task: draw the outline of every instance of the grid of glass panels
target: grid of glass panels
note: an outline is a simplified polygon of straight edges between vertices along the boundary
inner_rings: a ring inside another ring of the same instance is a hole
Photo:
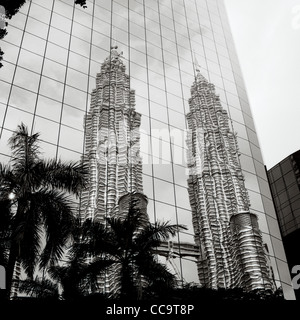
[[[253,212],[257,214],[264,241],[267,245],[277,285],[281,285],[288,296],[291,290],[287,267],[275,213],[252,117],[235,51],[223,2],[215,0],[96,0],[88,0],[86,10],[76,5],[70,0],[33,0],[28,2],[9,23],[8,34],[3,41],[2,48],[5,52],[3,68],[0,73],[0,118],[1,124],[0,161],[5,162],[9,161],[8,139],[21,121],[28,125],[33,132],[40,131],[44,157],[56,157],[65,160],[79,160],[84,148],[84,135],[83,118],[89,107],[91,90],[95,87],[95,78],[103,61],[109,54],[110,46],[116,43],[123,56],[131,82],[131,87],[136,93],[136,110],[142,114],[141,137],[141,151],[143,158],[143,176],[144,192],[149,198],[148,213],[151,220],[166,220],[188,226],[188,230],[180,233],[174,241],[193,243],[192,219],[187,190],[186,147],[186,126],[185,115],[189,110],[188,101],[195,74],[195,64],[199,65],[203,75],[215,85],[223,106],[231,116],[233,129],[236,133],[241,154],[240,161],[244,172]],[[176,260],[179,275],[187,281],[197,281],[196,266],[189,258]]]
[[[278,216],[279,223],[283,236],[285,236],[300,228],[300,201],[299,178],[299,168],[300,162],[294,159],[299,158],[300,152],[298,152],[286,158],[268,171],[268,175],[273,196]]]

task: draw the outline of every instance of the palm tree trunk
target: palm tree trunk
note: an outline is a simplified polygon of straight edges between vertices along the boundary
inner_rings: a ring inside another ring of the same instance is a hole
[[[15,266],[17,259],[18,248],[15,242],[13,240],[11,246],[10,251],[9,258],[7,266],[6,275],[6,294],[8,301],[10,298],[10,296],[12,287],[12,283]]]

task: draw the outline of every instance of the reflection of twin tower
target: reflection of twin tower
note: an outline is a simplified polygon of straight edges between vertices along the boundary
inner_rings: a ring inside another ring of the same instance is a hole
[[[257,288],[266,288],[270,286],[266,261],[256,216],[249,212],[249,201],[238,159],[235,135],[229,129],[227,112],[223,110],[211,84],[199,73],[191,89],[190,112],[187,116],[189,129],[189,133],[187,141],[188,147],[189,173],[188,186],[196,243],[199,247],[198,273],[201,284],[212,288],[223,287],[243,287],[249,290]],[[131,196],[138,197],[142,214],[146,215],[147,198],[143,195],[142,178],[142,162],[139,154],[140,146],[139,128],[142,116],[134,110],[135,98],[134,91],[130,89],[130,81],[120,55],[113,46],[109,57],[101,65],[101,71],[97,74],[96,87],[93,91],[90,109],[85,119],[86,129],[85,144],[86,150],[82,161],[89,167],[89,186],[83,193],[81,200],[80,213],[82,220],[90,218],[105,222],[105,217],[124,214],[126,203]],[[108,275],[108,280],[100,283],[106,292],[114,291],[113,279]]]

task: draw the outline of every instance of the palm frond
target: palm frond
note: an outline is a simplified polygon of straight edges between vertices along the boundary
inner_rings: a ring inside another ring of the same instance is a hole
[[[13,160],[12,161],[14,169],[15,170],[19,171],[25,168],[29,168],[39,157],[40,153],[39,148],[39,133],[29,135],[28,128],[22,122],[17,128],[16,132],[9,138],[8,142],[11,148],[12,152],[12,156]]]
[[[49,262],[52,264],[62,257],[64,251],[63,249],[71,235],[72,228],[75,220],[73,213],[73,208],[72,203],[69,198],[62,193],[56,190],[50,190],[42,189],[31,195],[30,199],[31,201],[31,207],[40,213],[45,230],[46,244],[40,258],[41,267],[45,267]]]
[[[153,224],[147,224],[143,230],[139,233],[135,239],[134,243],[137,248],[136,251],[144,251],[151,250],[156,247],[160,245],[161,243],[170,239],[170,237],[174,237],[180,230],[186,230],[187,228],[183,225],[169,224],[169,222],[157,222]]]
[[[87,171],[85,167],[81,164],[77,162],[68,162],[64,163],[60,161],[52,160],[38,162],[37,171],[42,173],[43,177],[40,182],[43,186],[48,186],[72,193],[78,196],[81,190],[86,186],[87,182]]]
[[[36,211],[34,205],[25,212],[20,216],[17,215],[16,219],[16,223],[13,232],[12,237],[13,241],[17,244],[18,248],[18,255],[22,265],[26,273],[30,277],[32,277],[34,272],[35,268],[41,248],[42,239],[43,231],[41,222],[41,218],[38,211]]]
[[[58,288],[57,284],[48,279],[44,279],[37,277],[34,279],[19,280],[19,289],[20,293],[24,293],[32,297],[41,298],[39,299],[48,298],[56,298],[56,300],[59,296]]]

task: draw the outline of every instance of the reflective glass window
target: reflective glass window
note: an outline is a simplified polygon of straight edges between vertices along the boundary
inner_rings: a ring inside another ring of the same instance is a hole
[[[151,176],[143,174],[143,191],[146,196],[147,194],[147,197],[153,199],[153,178]],[[151,166],[149,165],[148,165],[149,167]],[[143,167],[144,169],[144,166]],[[144,170],[143,171],[144,173]]]
[[[235,132],[236,132],[238,136],[244,139],[248,140],[248,136],[247,134],[246,127],[243,125],[235,121],[233,121],[233,128]]]
[[[81,152],[83,151],[83,132],[62,125],[61,128],[59,140],[59,145],[72,150],[74,151]]]
[[[177,128],[184,129],[186,128],[185,123],[186,123],[185,120],[186,120],[184,114],[174,111],[171,109],[169,109],[169,124],[174,127]]]
[[[74,108],[67,105],[65,105],[63,106],[62,115],[62,122],[63,124],[79,130],[83,130],[84,124],[84,112]]]
[[[34,112],[37,95],[36,94],[24,89],[14,86],[13,85],[9,103],[9,104],[13,106],[33,113]]]
[[[170,222],[170,224],[177,224],[176,214],[176,210],[175,207],[169,204],[163,203],[156,201],[155,204],[155,208],[156,216],[157,220]],[[168,188],[163,191],[165,191],[164,195],[162,194],[158,197],[165,199],[169,192],[171,193],[170,189],[172,185],[171,184],[167,184]],[[156,192],[157,193],[159,189],[155,188]],[[177,235],[176,237],[175,235],[174,240],[176,239],[177,241]],[[155,182],[160,180],[155,179]],[[154,199],[157,200],[157,198]]]
[[[185,48],[181,46],[176,47],[178,48],[178,53],[179,57],[186,60],[191,62],[191,55],[190,51]]]
[[[30,113],[23,111],[19,109],[16,109],[12,107],[9,107],[7,111],[7,112],[4,125],[7,129],[15,131],[16,130],[18,125],[19,125],[23,122],[24,124],[30,128],[30,127],[32,123],[33,115]]]
[[[7,102],[7,98],[8,100],[9,93],[11,86],[11,85],[3,81],[0,81],[0,93],[1,91],[0,98],[0,102],[2,102],[6,104]]]
[[[41,133],[40,138],[42,140],[51,143],[56,144],[57,142],[58,131],[59,127],[58,123],[37,116],[35,117],[34,126],[34,132],[39,132]],[[47,128],[47,130],[44,129]]]
[[[212,72],[210,72],[209,77],[209,81],[214,84],[217,88],[216,87],[216,94],[219,94],[219,90],[218,88],[222,88],[223,86],[223,81],[220,75],[218,75]]]
[[[174,110],[179,112],[184,113],[184,109],[183,102],[182,98],[179,97],[172,94],[167,93],[168,105],[168,107]]]
[[[176,42],[175,35],[174,31],[162,26],[161,28],[161,32],[163,37],[170,40],[171,41]]]
[[[160,179],[167,181],[172,182],[173,177],[172,174],[172,166],[169,164],[153,164],[153,172],[154,176]]]
[[[175,185],[176,199],[176,205],[179,207],[189,210],[190,208],[190,204],[188,194],[188,189],[177,185]]]
[[[174,81],[168,78],[166,78],[166,86],[168,93],[170,93],[176,95],[180,95],[181,93],[181,86],[179,82],[178,81]]]
[[[19,67],[17,67],[14,82],[14,84],[26,89],[34,91],[37,91],[39,83],[40,77],[40,75],[23,68]]]
[[[231,119],[237,122],[244,123],[244,120],[243,115],[241,111],[236,109],[236,108],[231,107],[229,108],[230,112],[230,115]]]
[[[256,145],[257,146],[259,146],[259,144],[257,136],[255,132],[248,128],[247,127],[247,131],[250,142]]]
[[[59,121],[61,112],[61,103],[48,98],[44,97],[41,95],[39,95],[38,98],[37,108],[36,113],[42,117],[48,118],[55,121]]]
[[[282,175],[281,169],[279,165],[274,166],[271,170],[273,171],[271,171],[274,178],[274,180],[275,180],[279,179]]]
[[[232,82],[225,79],[224,78],[224,82],[225,90],[227,90],[231,93],[237,96],[238,95],[236,87],[236,85]]]
[[[16,28],[12,26],[9,26],[9,29],[7,34],[4,38],[4,40],[8,42],[17,46],[19,46],[20,45],[23,33],[22,30]]]
[[[284,175],[283,177],[286,184],[286,186],[288,186],[294,183],[297,183],[296,176],[295,178],[295,173],[292,171],[289,172],[285,174]]]
[[[70,35],[67,33],[58,29],[51,27],[50,29],[48,41],[52,42],[62,47],[67,48],[68,48],[69,44]]]
[[[45,59],[43,69],[43,75],[44,75],[58,81],[62,82],[66,81],[65,80],[66,67],[56,62],[52,61],[48,59]]]
[[[292,170],[293,168],[291,163],[290,158],[288,158],[286,159],[280,163],[281,169],[283,173],[284,174]]]
[[[166,98],[165,91],[162,90],[152,86],[149,86],[150,100],[163,105],[165,106],[166,104]]]
[[[65,89],[64,99],[64,103],[65,103],[71,106],[84,110],[86,109],[86,105],[87,93],[76,89],[72,87],[68,86],[66,86]]]
[[[20,53],[19,60],[18,64],[23,67],[35,72],[40,73],[42,65],[43,59],[42,57],[36,54],[23,49],[21,49]]]
[[[216,52],[211,50],[207,48],[205,48],[205,53],[206,59],[207,59],[212,62],[216,64],[219,64],[219,60]]]
[[[78,53],[84,56],[89,56],[90,44],[87,42],[73,36],[71,39],[71,41],[70,50],[74,52]]]
[[[24,35],[22,47],[23,48],[40,55],[44,55],[46,41],[42,40],[42,39],[28,33],[25,33]]]
[[[245,184],[246,188],[257,192],[260,192],[259,186],[258,182],[257,177],[256,175],[245,171],[243,174],[244,174],[245,180]]]
[[[54,27],[59,29],[68,33],[70,33],[71,29],[71,27],[72,21],[54,12],[52,15],[51,24],[51,26],[55,26]]]
[[[40,90],[40,94],[49,97],[58,101],[60,101],[62,100],[63,90],[63,84],[57,81],[47,78],[43,76],[41,80]]]
[[[74,19],[77,22],[89,28],[91,27],[92,23],[92,16],[85,12],[85,9],[84,9],[79,6],[75,6]]]
[[[18,14],[13,16],[11,20],[11,22],[9,22],[9,29],[12,24],[13,26],[18,28],[22,30],[24,29],[26,19],[26,15],[22,13],[19,10]]]
[[[46,54],[46,58],[56,61],[64,65],[66,64],[67,58],[67,50],[59,46],[48,42],[47,47]]]
[[[69,68],[67,72],[67,85],[72,86],[79,89],[84,90],[88,89],[87,88],[87,86],[88,76],[82,73]]]
[[[244,154],[249,156],[253,155],[251,153],[250,145],[248,141],[248,140],[243,139],[239,137],[237,137],[237,140],[239,151]]]
[[[89,64],[89,60],[86,58],[80,55],[73,52],[70,52],[69,55],[68,66],[71,68],[87,74],[88,74]],[[95,71],[98,69],[98,67]]]
[[[255,174],[256,173],[254,165],[253,160],[251,157],[241,154],[240,156],[240,160],[241,166],[243,170],[246,170],[250,172]]]
[[[150,114],[152,118],[157,119],[165,123],[169,122],[168,121],[168,119],[167,108],[161,105],[151,101],[150,104]]]
[[[139,51],[138,51],[131,47],[130,50],[130,54],[131,60],[136,62],[138,64],[143,67],[146,67],[146,55],[143,53]]]
[[[283,190],[285,189],[285,184],[283,180],[284,179],[280,177],[280,178],[275,181],[275,186],[278,193]]]
[[[5,72],[3,72],[0,74],[1,80],[3,80],[11,84],[15,69],[15,65],[6,61],[5,64]]]
[[[102,0],[101,0],[96,2],[95,5],[95,11],[94,15],[99,19],[108,23],[109,23],[111,18],[110,9],[112,4],[110,1]],[[101,3],[98,2],[102,1],[101,2]]]
[[[39,5],[32,3],[30,7],[30,16],[47,24],[49,24],[51,12],[50,10],[43,7]]]
[[[44,39],[46,39],[48,31],[48,25],[44,23],[30,17],[29,16],[27,22],[26,27],[26,31]]]
[[[210,73],[212,72],[218,75],[221,75],[220,66],[217,64],[208,60],[207,61],[208,69]]]
[[[264,209],[262,201],[261,196],[259,193],[252,191],[248,189],[248,192],[250,200],[251,208],[254,210],[261,211],[259,212],[264,212]]]
[[[4,62],[7,61],[14,63],[16,62],[18,55],[19,51],[19,47],[16,46],[4,41],[5,40],[1,41],[1,48],[4,53],[3,59],[4,57]],[[2,76],[3,72],[0,73],[0,79]],[[6,39],[6,38],[7,37],[3,38]]]
[[[80,158],[80,153],[79,153],[75,151],[70,150],[63,147],[58,147],[57,158],[61,159],[63,161],[70,161],[79,160]]]
[[[42,7],[47,9],[51,9],[53,4],[53,0],[35,0],[30,2],[34,2],[36,3],[40,6],[42,6]]]
[[[72,19],[73,7],[72,9],[71,2],[69,5],[60,1],[55,1],[54,4],[54,12],[55,12],[69,19]],[[87,6],[90,7],[90,4]]]
[[[260,148],[251,143],[250,142],[250,146],[252,151],[253,158],[261,162],[262,164],[263,162],[263,161],[261,153]]]
[[[11,155],[11,150],[8,144],[8,141],[12,134],[12,132],[5,129],[3,129],[0,141],[0,159],[1,163],[6,163],[10,160],[8,157],[5,157],[1,154]],[[14,131],[16,128],[17,127],[14,127]],[[2,161],[3,158],[3,162]]]

